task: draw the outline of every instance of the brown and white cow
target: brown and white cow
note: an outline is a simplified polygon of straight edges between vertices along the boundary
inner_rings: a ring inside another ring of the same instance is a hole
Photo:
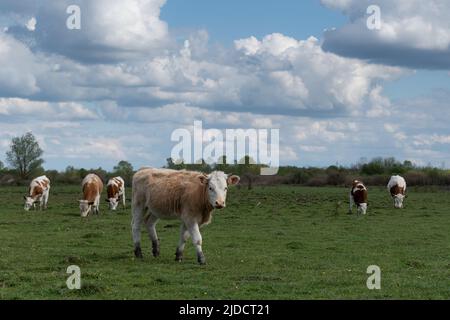
[[[352,188],[350,194],[350,204],[349,213],[351,214],[352,212],[353,204],[356,204],[358,214],[362,214],[365,215],[367,211],[368,203],[368,192],[366,187],[362,182],[358,180],[354,180],[352,184]]]
[[[89,174],[83,179],[82,184],[83,199],[79,200],[80,206],[80,212],[82,217],[86,217],[93,211],[94,215],[99,213],[99,207],[100,199],[103,188],[103,183],[101,179],[94,173]]]
[[[45,175],[36,178],[31,181],[28,194],[24,196],[25,203],[24,208],[28,212],[32,207],[36,208],[35,205],[39,200],[39,206],[40,210],[47,209],[48,203],[49,194],[50,186],[50,181]]]
[[[123,208],[125,209],[126,200],[125,195],[125,184],[124,180],[120,177],[114,177],[108,181],[106,189],[107,189],[107,197],[106,202],[110,203],[109,204],[109,209],[114,211],[117,209],[119,202],[122,202]]]
[[[394,201],[394,207],[399,209],[403,208],[403,204],[404,200],[406,197],[406,182],[404,178],[398,175],[391,177],[387,187]]]
[[[200,231],[200,227],[211,222],[212,210],[225,208],[228,185],[238,184],[240,177],[233,175],[228,175],[220,171],[215,171],[208,175],[198,172],[164,169],[142,168],[133,176],[132,205],[132,232],[134,244],[134,253],[137,258],[142,258],[140,239],[141,225],[144,221],[152,243],[152,252],[155,257],[159,256],[159,243],[155,226],[159,219],[181,219],[180,239],[176,252],[176,260],[180,262],[183,258],[183,253],[187,239],[191,236],[196,249],[198,262],[202,265],[206,263],[202,248],[202,237]]]

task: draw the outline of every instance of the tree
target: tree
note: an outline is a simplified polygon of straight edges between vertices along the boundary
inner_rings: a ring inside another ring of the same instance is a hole
[[[187,165],[181,160],[182,161],[174,161],[172,157],[166,159],[167,163],[165,167],[166,168],[170,169],[177,170],[187,169]]]
[[[170,157],[171,158],[167,158],[166,161],[167,163],[166,168],[170,169],[174,169],[175,168],[175,164],[172,158]]]
[[[414,166],[413,162],[409,160],[405,160],[403,164],[403,166],[407,169],[405,170],[410,170],[414,168]]]
[[[362,166],[361,171],[363,174],[370,175],[376,175],[383,174],[385,171],[385,163],[383,159],[381,158],[374,158],[372,161]]]
[[[132,164],[126,161],[122,160],[116,165],[113,169],[115,175],[120,176],[124,179],[126,184],[129,185],[131,184],[132,177],[134,173],[134,170]]]
[[[67,166],[64,172],[60,174],[60,180],[62,183],[71,184],[79,184],[82,180],[85,177],[80,175],[80,170],[76,169],[74,166],[68,165],[70,166]]]
[[[345,184],[346,175],[345,171],[341,168],[337,167],[339,166],[332,165],[326,169],[327,179],[327,184],[330,185],[334,185],[336,186]]]
[[[43,151],[40,147],[34,135],[30,131],[24,135],[20,137],[14,137],[11,142],[10,149],[6,154],[6,159],[9,164],[17,171],[20,177],[24,179],[28,178],[30,174],[38,170],[42,170],[42,165],[45,161],[40,157],[43,155]]]
[[[256,164],[256,161],[246,154],[239,162],[238,164],[231,168],[233,172],[238,174],[243,177],[243,181],[246,179],[247,183],[248,191],[252,189],[255,178],[259,173],[261,168],[261,165]]]
[[[0,171],[3,171],[4,169],[4,165],[2,161],[0,161]]]

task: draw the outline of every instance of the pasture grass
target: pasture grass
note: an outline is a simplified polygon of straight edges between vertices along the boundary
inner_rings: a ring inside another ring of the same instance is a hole
[[[0,299],[347,299],[450,299],[450,195],[448,191],[432,188],[424,189],[410,188],[405,210],[394,210],[389,196],[384,188],[370,188],[370,204],[367,216],[348,215],[348,190],[344,188],[313,188],[289,186],[257,187],[252,190],[231,188],[226,209],[215,213],[212,224],[202,229],[207,266],[198,266],[194,248],[190,242],[186,245],[185,260],[181,263],[174,262],[175,250],[179,235],[179,221],[160,221],[157,228],[161,244],[161,256],[156,259],[151,256],[150,242],[144,228],[142,236],[143,261],[134,260],[130,226],[130,208],[110,214],[102,198],[100,215],[84,219],[79,216],[78,202],[79,186],[53,186],[51,190],[49,210],[45,212],[23,211],[22,197],[27,189],[22,187],[0,187]],[[82,290],[69,290],[66,285],[66,267],[77,264],[81,269]],[[371,265],[378,265],[382,270],[381,290],[368,290],[366,269]]]

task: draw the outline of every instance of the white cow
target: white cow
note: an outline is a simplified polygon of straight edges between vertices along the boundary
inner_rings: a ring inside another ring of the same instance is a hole
[[[103,183],[101,179],[94,173],[89,174],[83,179],[82,184],[83,199],[79,200],[80,206],[80,213],[82,217],[86,217],[93,211],[94,214],[99,214],[99,209],[100,199],[103,188]]]
[[[395,208],[403,208],[403,204],[404,200],[406,197],[406,182],[404,178],[400,176],[396,175],[397,176],[392,176],[387,186],[388,189],[394,201],[394,204]]]
[[[356,204],[358,214],[363,214],[364,216],[367,212],[368,204],[368,191],[366,187],[362,182],[358,180],[354,180],[352,184],[352,188],[350,192],[350,202],[349,213],[351,214],[352,212],[353,204]]]
[[[40,210],[47,209],[48,203],[49,194],[50,186],[50,181],[45,175],[36,178],[31,181],[28,194],[24,196],[25,203],[24,208],[28,212],[32,207],[36,208],[35,205],[39,200],[39,206]]]
[[[115,177],[111,179],[110,179],[107,184],[107,197],[106,202],[110,203],[109,204],[109,208],[114,211],[117,209],[119,202],[122,202],[123,208],[125,209],[126,202],[125,191],[125,183],[122,177]]]

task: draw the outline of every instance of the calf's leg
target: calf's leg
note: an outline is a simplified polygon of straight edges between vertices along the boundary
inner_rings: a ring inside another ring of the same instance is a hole
[[[349,199],[349,214],[352,214],[352,210],[354,202],[353,196],[350,192]]]
[[[48,206],[49,190],[47,190],[44,194],[44,209],[47,210]]]
[[[151,214],[145,222],[146,224],[147,230],[149,234],[150,239],[152,243],[152,253],[154,257],[158,257],[160,254],[160,247],[159,242],[156,231],[156,223],[158,222],[159,218],[158,218],[152,214]]]
[[[132,230],[132,235],[134,246],[134,253],[136,258],[143,258],[140,242],[141,238],[141,226],[143,218],[143,208],[142,208],[138,206],[134,206],[132,211],[132,220],[131,224]]]
[[[100,194],[98,194],[95,200],[94,205],[95,212],[98,216],[99,212],[100,198]]]
[[[175,260],[181,262],[183,259],[183,254],[186,242],[188,240],[189,236],[189,232],[184,222],[182,222],[180,230],[180,238],[179,243],[177,247]]]
[[[202,265],[206,264],[206,260],[202,250],[202,237],[199,229],[199,225],[196,223],[191,223],[187,226],[190,234],[192,238],[192,241],[196,249],[197,255],[198,263]]]

